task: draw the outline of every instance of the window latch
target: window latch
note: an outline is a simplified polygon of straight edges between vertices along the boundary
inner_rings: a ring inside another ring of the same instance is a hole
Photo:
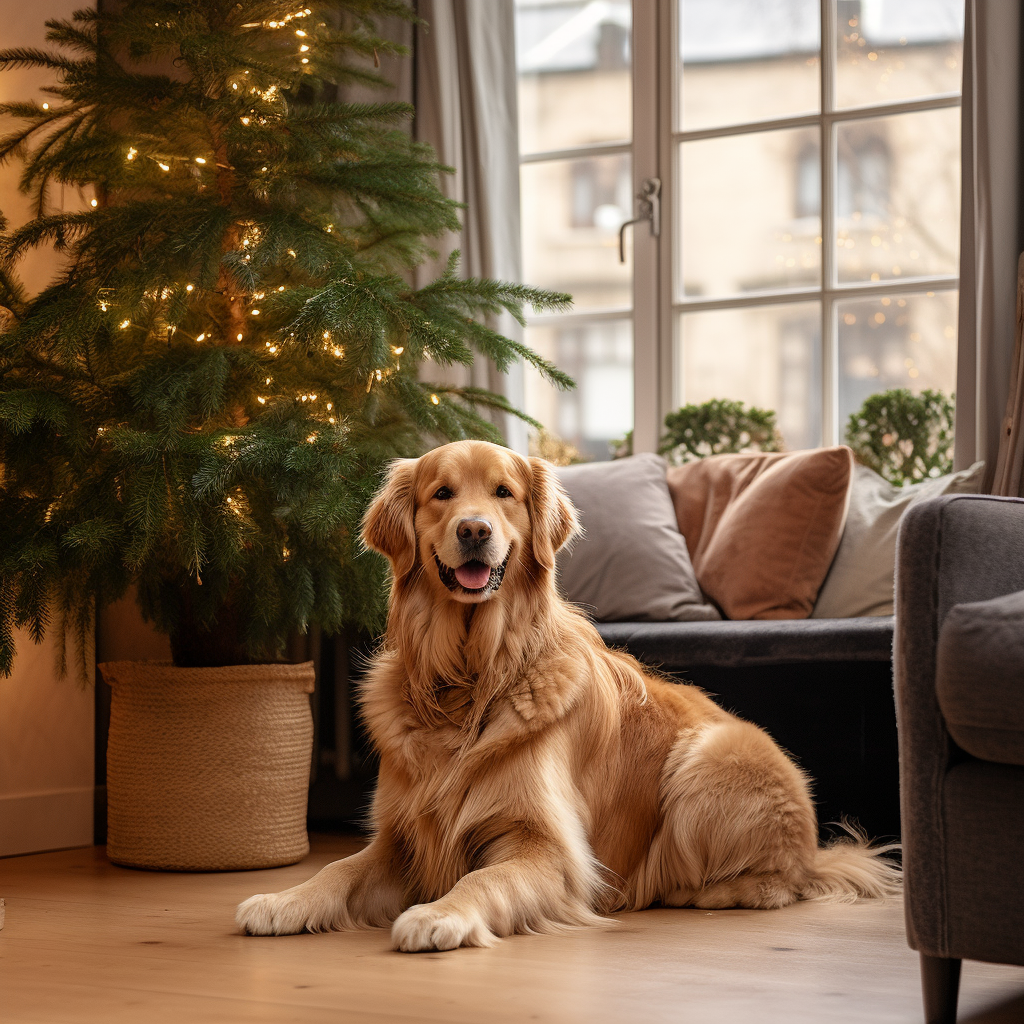
[[[645,179],[642,184],[641,191],[637,193],[639,212],[638,216],[623,223],[619,230],[619,263],[626,263],[625,253],[624,232],[627,227],[645,221],[650,222],[650,232],[653,237],[660,237],[660,198],[661,182],[659,178],[653,177]]]

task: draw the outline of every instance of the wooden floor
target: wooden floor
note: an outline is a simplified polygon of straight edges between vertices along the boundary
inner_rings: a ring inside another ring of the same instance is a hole
[[[137,872],[109,865],[100,847],[0,860],[0,895],[6,899],[6,924],[0,932],[0,1019],[3,1023],[202,1024],[206,1022],[437,1022],[465,1024],[536,1021],[557,1024],[632,1022],[797,1024],[801,1022],[920,1022],[921,1016],[916,957],[905,945],[900,905],[823,906],[804,904],[778,911],[657,910],[619,916],[617,926],[550,936],[514,936],[494,948],[411,955],[390,952],[386,931],[265,938],[244,937],[233,932],[235,903],[254,893],[285,888],[359,845],[355,839],[318,838],[304,864],[272,871],[201,875]],[[1024,969],[969,963],[964,965],[960,1020],[978,1024],[1024,1022]]]

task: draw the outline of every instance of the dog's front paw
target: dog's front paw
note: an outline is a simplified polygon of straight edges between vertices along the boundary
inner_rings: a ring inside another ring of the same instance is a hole
[[[464,946],[492,946],[498,939],[475,914],[470,918],[443,908],[436,904],[422,904],[411,907],[396,919],[392,927],[392,949],[405,952],[415,952],[433,950],[449,950]]]
[[[238,906],[235,917],[236,922],[243,933],[251,935],[281,935],[323,930],[326,924],[316,919],[309,896],[299,891],[289,890],[276,894],[260,894],[252,896]]]

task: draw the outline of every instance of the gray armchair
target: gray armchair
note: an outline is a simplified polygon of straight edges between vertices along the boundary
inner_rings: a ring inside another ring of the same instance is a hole
[[[954,495],[923,502],[909,510],[900,527],[896,579],[895,678],[900,755],[901,807],[906,893],[906,922],[909,945],[920,953],[927,1024],[954,1023],[962,958],[1024,966],[1024,501],[976,495]]]

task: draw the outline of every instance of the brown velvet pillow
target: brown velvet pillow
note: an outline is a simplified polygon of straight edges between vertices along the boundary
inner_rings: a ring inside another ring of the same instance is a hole
[[[713,456],[667,470],[667,479],[680,531],[684,536],[701,590],[731,619],[783,619],[808,617],[840,542],[847,512],[853,465],[852,451],[844,446],[787,453],[760,453]]]

